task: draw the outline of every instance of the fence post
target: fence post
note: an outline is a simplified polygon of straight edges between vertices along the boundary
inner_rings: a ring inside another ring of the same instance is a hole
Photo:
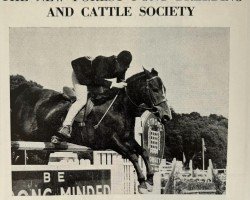
[[[113,156],[113,164],[111,166],[111,193],[114,194],[123,194],[124,192],[124,180],[123,174],[124,176],[123,160],[121,156],[116,153],[114,153]]]
[[[164,194],[174,194],[175,190],[174,192],[175,186],[175,179],[174,181],[175,177],[176,162],[176,158],[174,158],[172,162],[172,170],[170,175],[169,176],[168,182],[167,182],[164,190]]]

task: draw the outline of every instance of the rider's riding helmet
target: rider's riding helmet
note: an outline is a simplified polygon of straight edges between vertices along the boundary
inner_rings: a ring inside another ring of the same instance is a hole
[[[122,67],[127,69],[129,66],[132,60],[132,55],[129,51],[123,50],[125,51],[122,51],[118,54],[117,59],[117,60],[121,66]]]

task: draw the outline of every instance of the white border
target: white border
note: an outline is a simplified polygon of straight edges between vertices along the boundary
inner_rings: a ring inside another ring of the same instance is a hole
[[[0,94],[0,124],[1,136],[0,140],[1,154],[0,161],[1,165],[0,174],[0,199],[12,199],[11,192],[11,180],[10,149],[10,130],[9,93],[9,27],[108,27],[211,27],[230,27],[230,76],[229,109],[229,126],[228,149],[227,194],[222,196],[206,195],[202,196],[190,195],[186,196],[176,195],[160,195],[154,196],[158,199],[223,199],[243,199],[247,197],[247,188],[250,184],[246,180],[246,175],[248,169],[246,164],[247,138],[247,62],[247,33],[247,5],[246,1],[238,2],[184,2],[182,3],[177,1],[167,2],[143,3],[154,6],[167,5],[181,5],[190,6],[194,5],[196,8],[193,17],[147,17],[143,18],[136,16],[128,18],[120,18],[116,17],[108,18],[84,18],[79,15],[74,17],[65,19],[61,18],[54,19],[45,17],[45,14],[50,6],[57,6],[60,4],[54,3],[38,3],[30,2],[26,3],[22,2],[1,2],[0,13],[0,66],[1,70],[0,75],[0,83],[1,87]],[[60,197],[57,196],[45,198],[54,199],[58,198],[63,199],[73,198],[76,199],[121,199],[127,198],[134,199],[152,199],[153,195],[113,195],[111,196],[102,196]],[[77,10],[84,6],[88,5],[88,3],[83,3],[75,4],[67,2],[65,5],[70,6]],[[144,4],[140,1],[127,3],[135,9]],[[123,1],[115,5],[124,5],[128,2]],[[22,197],[15,197],[16,200]],[[110,5],[114,5],[111,3],[106,3]],[[34,197],[26,197],[34,199]],[[44,197],[36,197],[39,199]],[[104,4],[100,2],[99,5]]]

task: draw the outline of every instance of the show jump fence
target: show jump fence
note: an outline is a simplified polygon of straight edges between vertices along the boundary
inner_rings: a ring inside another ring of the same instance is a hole
[[[80,174],[87,177],[91,175],[87,180],[82,180],[77,182],[75,187],[61,187],[59,183],[54,180],[52,186],[47,187],[42,176],[37,180],[33,178],[26,180],[17,180],[13,177],[13,196],[24,195],[60,195],[105,194],[133,194],[137,193],[137,177],[132,163],[128,160],[123,158],[117,153],[113,151],[93,151],[93,160],[93,164],[90,164],[89,160],[84,160],[68,162],[49,163],[49,165],[26,165],[27,163],[25,160],[25,165],[21,166],[12,165],[12,172],[13,176],[22,177],[34,177],[29,174],[36,173],[37,175],[49,173],[54,177],[59,176],[59,174],[65,174],[65,181],[67,184],[67,177],[74,176],[74,174]],[[54,157],[61,157],[66,159],[70,158],[77,159],[77,155],[71,152],[79,152],[92,151],[92,150],[86,147],[69,143],[61,143],[59,146],[49,142],[36,142],[14,141],[11,144],[12,150],[19,150],[24,151],[25,159],[27,156],[27,151],[40,151],[45,150],[51,152],[50,159]],[[35,186],[41,184],[47,190],[42,192],[42,189]],[[88,179],[94,179],[93,178],[104,177],[94,182]],[[35,187],[28,188],[24,185],[31,185]],[[37,181],[40,183],[38,184],[33,184]],[[21,173],[21,176],[16,174]],[[20,187],[21,184],[24,187]]]

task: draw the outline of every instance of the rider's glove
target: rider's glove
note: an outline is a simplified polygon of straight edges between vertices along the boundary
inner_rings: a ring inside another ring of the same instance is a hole
[[[113,88],[121,88],[119,89],[126,87],[127,85],[127,83],[123,82],[115,83],[117,82],[112,82],[111,86],[109,87],[111,88],[115,87]]]

